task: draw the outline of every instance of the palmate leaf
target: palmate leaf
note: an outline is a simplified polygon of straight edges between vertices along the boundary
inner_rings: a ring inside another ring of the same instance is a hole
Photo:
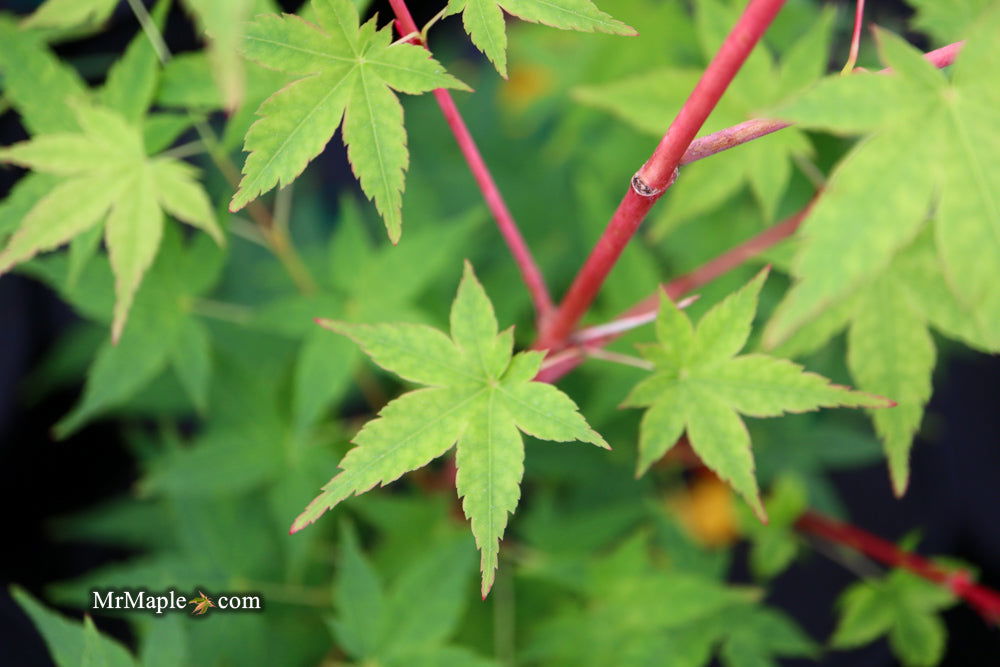
[[[153,261],[161,240],[164,212],[207,232],[220,244],[224,241],[207,195],[195,179],[196,171],[176,159],[146,156],[141,130],[110,109],[80,104],[76,111],[81,133],[64,132],[41,135],[31,140],[0,149],[0,161],[16,164],[62,179],[30,209],[0,255],[0,274],[42,252],[53,249],[103,223],[105,240],[115,278],[116,305],[112,326],[112,337],[116,342],[120,337],[135,295],[144,274]]]
[[[895,70],[889,75],[862,73],[828,79],[776,111],[774,115],[811,127],[844,134],[870,133],[839,163],[824,194],[801,229],[802,243],[793,265],[796,281],[765,331],[765,342],[773,347],[825,309],[882,271],[917,235],[933,209],[936,245],[950,289],[977,319],[990,346],[1000,343],[1000,227],[1000,167],[994,157],[1000,149],[1000,89],[994,84],[1000,77],[1000,61],[992,44],[1000,26],[1000,7],[981,16],[954,66],[951,82],[900,38],[882,30],[876,33],[883,62]]]
[[[944,653],[947,631],[938,612],[955,604],[957,600],[954,594],[945,587],[918,577],[904,570],[895,570],[881,580],[861,581],[849,587],[839,598],[840,620],[830,642],[834,648],[848,649],[867,644],[887,633],[893,653],[908,667],[929,667],[939,663]]]
[[[122,115],[129,123],[142,126],[143,139],[148,155],[166,149],[191,122],[188,118],[148,112],[159,78],[159,61],[145,34],[140,30],[120,58],[109,69],[102,88],[88,91],[73,69],[61,64],[36,35],[29,31],[17,30],[0,18],[0,71],[4,72],[6,97],[19,113],[24,126],[34,134],[81,131],[76,109],[83,101],[90,100]],[[0,225],[0,236],[20,223],[26,214],[59,183],[59,179],[49,174],[33,173],[25,177],[5,204],[12,204],[4,213],[4,223]],[[70,241],[70,281],[75,280],[100,246],[102,227],[96,225]],[[170,4],[167,0],[159,0],[151,12],[156,25],[162,25]]]
[[[355,445],[339,464],[342,471],[325,486],[322,492],[292,524],[292,533],[303,528],[348,497],[388,483],[444,454],[457,442],[457,488],[481,553],[482,591],[485,598],[495,578],[499,541],[519,500],[524,456],[522,432],[542,440],[588,442],[607,449],[607,442],[589,427],[570,398],[550,385],[532,381],[540,367],[544,354],[526,351],[512,356],[513,335],[510,329],[498,334],[493,307],[468,263],[451,311],[451,337],[424,325],[366,325],[322,320],[323,326],[354,339],[375,363],[411,382],[428,385],[393,400],[354,437]]]
[[[136,35],[129,44],[122,55],[108,70],[104,85],[98,93],[98,103],[119,113],[130,123],[140,123],[147,115],[160,79],[160,60],[150,41],[143,31],[138,30]],[[151,17],[156,25],[162,28],[169,10],[169,1],[159,0],[152,10]]]
[[[848,363],[853,378],[863,390],[893,397],[898,405],[892,410],[878,410],[871,414],[887,455],[893,488],[898,497],[905,492],[909,476],[909,454],[915,434],[922,421],[924,406],[931,396],[931,376],[935,363],[935,346],[922,313],[911,301],[905,287],[892,276],[887,276],[867,288],[857,303],[848,335]]]
[[[448,644],[462,617],[467,600],[465,593],[474,567],[472,544],[467,535],[458,536],[449,530],[443,537],[431,540],[425,553],[407,556],[404,565],[388,586],[361,549],[353,529],[346,525],[342,531],[340,560],[334,590],[334,604],[337,614],[330,624],[335,638],[347,654],[356,661],[389,665],[425,664],[419,658],[457,649]],[[494,664],[471,653],[467,661],[454,664]],[[452,664],[432,661],[426,664]]]
[[[99,632],[90,617],[86,616],[83,622],[72,620],[44,606],[27,592],[19,587],[13,586],[10,590],[11,596],[31,619],[47,646],[53,662],[60,667],[83,665],[106,665],[110,667],[127,667],[137,664],[126,648],[117,640]]]
[[[485,54],[503,77],[507,78],[507,39],[503,11],[529,22],[544,24],[553,27],[584,32],[599,32],[618,35],[634,36],[638,34],[635,29],[613,18],[596,7],[591,0],[450,0],[445,10],[445,16],[462,13],[464,28],[478,49]]]
[[[46,0],[37,10],[24,20],[23,26],[33,28],[48,28],[65,29],[96,25],[104,22],[112,13],[119,0]]]
[[[794,621],[776,609],[758,603],[750,592],[717,580],[725,574],[725,569],[713,574],[684,568],[677,549],[669,549],[656,561],[652,557],[657,542],[650,543],[649,536],[641,533],[625,541],[607,556],[579,555],[585,565],[568,577],[551,581],[570,587],[579,601],[561,605],[533,629],[526,655],[539,664],[575,665],[583,667],[611,665],[660,665],[694,667],[710,664],[716,650],[723,665],[773,665],[778,657],[809,656],[816,654],[816,646]],[[710,553],[693,547],[691,563],[704,564]],[[566,562],[556,560],[553,569],[565,569]]]
[[[644,356],[656,365],[652,375],[635,386],[622,405],[648,408],[640,425],[638,473],[642,473],[673,446],[686,429],[689,442],[702,461],[741,494],[762,520],[766,516],[755,477],[750,437],[739,413],[754,417],[772,417],[791,412],[802,412],[824,407],[886,407],[892,404],[889,400],[831,384],[825,377],[803,371],[802,367],[787,360],[756,354],[736,356],[748,339],[757,307],[758,295],[768,272],[766,268],[751,282],[712,308],[694,328],[686,314],[664,295],[656,325],[657,344],[642,348]]]
[[[45,45],[40,36],[33,32],[21,30],[9,17],[0,15],[0,73],[3,77],[3,95],[18,112],[25,127],[32,133],[72,131],[78,129],[76,117],[66,100],[85,98],[87,94],[86,85],[76,70],[60,61]]]
[[[911,23],[914,28],[930,35],[940,42],[945,43],[963,39],[981,15],[995,0],[954,0],[944,3],[934,0],[906,0],[917,11]]]
[[[354,172],[369,199],[373,199],[385,222],[391,241],[397,242],[401,233],[401,197],[404,187],[404,173],[409,163],[402,108],[393,90],[415,95],[437,88],[468,88],[449,74],[421,47],[404,43],[392,44],[392,27],[376,28],[375,18],[360,26],[356,6],[348,0],[311,0],[319,26],[292,15],[263,15],[249,26],[243,42],[244,55],[266,67],[302,76],[264,102],[258,111],[261,118],[248,130],[244,149],[250,152],[243,169],[243,178],[230,206],[234,212],[273,187],[288,185],[321,152],[343,120],[343,137]]]
[[[57,438],[66,437],[94,418],[127,402],[166,370],[172,367],[195,410],[206,410],[212,367],[212,345],[207,328],[191,314],[191,302],[213,284],[221,267],[222,251],[207,237],[196,238],[186,249],[182,245],[179,230],[168,226],[155,261],[136,294],[128,325],[117,345],[105,340],[94,357],[80,401],[52,430]],[[66,277],[73,264],[64,257],[55,255],[30,263],[25,269],[58,290],[61,296],[83,316],[105,324],[113,318],[114,306],[111,302],[112,277],[107,260],[101,257],[90,262],[74,283]]]
[[[909,475],[909,453],[923,417],[924,407],[931,395],[931,381],[936,359],[936,348],[930,332],[931,327],[972,347],[989,352],[999,349],[989,342],[982,326],[948,288],[930,229],[925,229],[914,243],[899,253],[887,268],[861,284],[856,293],[845,295],[831,304],[827,310],[774,349],[777,354],[795,357],[815,351],[843,329],[848,329],[848,367],[860,390],[893,397],[897,404],[895,410],[873,410],[871,415],[887,456],[894,493],[901,495],[906,491]]]
[[[809,500],[806,484],[798,476],[786,476],[776,479],[765,501],[765,506],[769,520],[768,524],[762,524],[754,519],[746,509],[740,513],[740,522],[751,545],[749,560],[751,570],[758,579],[765,580],[773,578],[789,567],[798,552],[799,544],[794,528],[795,523],[808,506]]]

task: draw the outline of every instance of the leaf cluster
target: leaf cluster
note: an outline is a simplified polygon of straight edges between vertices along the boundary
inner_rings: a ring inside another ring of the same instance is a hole
[[[0,14],[0,87],[31,140],[2,150],[6,159],[32,168],[0,204],[0,240],[23,256],[11,269],[46,284],[81,317],[25,383],[29,401],[83,386],[80,402],[55,430],[69,438],[97,419],[116,419],[137,481],[126,493],[52,525],[56,539],[105,545],[132,554],[44,590],[51,603],[76,608],[98,587],[262,592],[267,614],[124,618],[134,631],[135,652],[14,592],[58,662],[257,664],[264,655],[285,663],[475,664],[761,664],[818,656],[820,649],[789,617],[766,603],[766,588],[801,555],[793,524],[806,505],[829,513],[845,511],[827,472],[873,463],[879,446],[860,413],[812,410],[843,405],[869,407],[898,491],[905,488],[909,451],[931,392],[933,366],[953,352],[932,331],[979,350],[995,350],[988,234],[996,125],[991,38],[997,24],[980,0],[949,5],[914,0],[917,22],[936,40],[970,38],[955,67],[943,75],[924,66],[913,49],[882,32],[879,47],[896,74],[819,78],[846,20],[807,2],[789,3],[705,129],[711,131],[767,111],[800,125],[685,168],[652,229],[627,249],[594,309],[595,324],[646,297],[652,289],[745,240],[814,196],[816,171],[831,171],[816,222],[765,258],[794,281],[753,277],[756,261],[699,290],[700,299],[684,312],[664,300],[654,332],[641,328],[611,347],[620,355],[640,346],[650,371],[591,360],[556,388],[533,381],[543,355],[529,350],[531,308],[432,100],[418,91],[465,86],[443,69],[455,53],[443,40],[431,55],[366,14],[364,1],[312,0],[295,15],[279,15],[273,2],[184,0],[169,19],[188,18],[206,48],[161,60],[131,17],[104,0],[49,0],[27,22]],[[683,5],[654,0],[441,1],[498,69],[454,66],[478,91],[457,101],[552,285],[566,285],[621,196],[621,183],[666,125],[742,4],[713,0]],[[908,665],[940,660],[944,638],[939,612],[954,599],[900,572],[849,589],[831,646],[848,649],[884,636]],[[705,502],[690,486],[676,442],[685,432],[694,452],[771,521],[765,526],[725,490],[723,505],[699,508],[749,540],[754,587],[728,584],[740,550],[703,547],[674,508]],[[52,47],[124,19],[137,36],[104,73],[101,59],[57,58]],[[363,194],[374,200],[382,225],[312,163],[339,129]],[[505,13],[562,28],[613,33],[581,37],[502,21]],[[288,524],[309,505],[296,528],[336,504],[337,516],[288,538]],[[469,523],[480,551],[480,592],[495,591],[476,605]],[[298,253],[299,286],[272,242],[277,237]],[[452,303],[460,256],[471,258],[479,278],[468,268]],[[153,6],[152,23],[164,27],[170,2]],[[555,447],[543,440],[591,442],[599,447]],[[271,227],[247,219],[271,208]],[[846,232],[824,257],[822,239]],[[617,410],[623,395],[644,412]]]

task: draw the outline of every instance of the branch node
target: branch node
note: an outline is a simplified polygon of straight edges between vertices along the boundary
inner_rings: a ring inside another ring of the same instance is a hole
[[[641,171],[636,173],[631,180],[631,187],[636,194],[642,197],[649,198],[658,197],[675,182],[679,174],[679,168],[675,168],[668,182],[661,188],[654,188],[647,183],[641,174]]]

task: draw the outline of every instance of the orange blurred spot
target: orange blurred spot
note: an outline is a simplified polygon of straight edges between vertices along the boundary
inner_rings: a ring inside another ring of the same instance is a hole
[[[733,495],[730,487],[713,474],[706,471],[698,474],[688,489],[672,497],[668,502],[682,524],[695,539],[706,546],[715,547],[728,546],[739,536]]]
[[[523,111],[542,95],[552,84],[553,79],[550,69],[533,65],[521,65],[510,68],[508,83],[500,87],[500,99],[503,104],[514,111],[519,112]]]

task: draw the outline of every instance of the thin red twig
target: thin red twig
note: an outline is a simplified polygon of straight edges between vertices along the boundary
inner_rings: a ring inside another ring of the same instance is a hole
[[[790,123],[782,121],[763,119],[752,119],[694,140],[686,151],[680,163],[683,166],[788,127]]]
[[[686,151],[679,165],[683,166],[767,135],[790,126],[791,123],[777,120],[761,119],[752,119],[694,140]],[[951,66],[964,44],[963,40],[926,53],[923,58],[938,68]],[[889,73],[892,68],[885,68],[880,73]]]
[[[756,236],[707,262],[689,273],[673,280],[663,287],[671,299],[675,300],[693,290],[703,286],[734,269],[793,235],[808,215],[820,195],[818,193],[804,208],[797,213],[765,230]],[[658,295],[652,295],[632,308],[628,313],[636,314],[658,310]]]
[[[635,176],[633,182],[594,249],[579,272],[548,326],[544,327],[536,347],[540,349],[559,349],[590,306],[621,253],[656,200],[671,183],[687,149],[752,50],[783,5],[785,0],[751,0],[741,17],[723,43],[651,157]]]
[[[765,231],[757,237],[711,261],[691,274],[677,279],[666,287],[672,299],[692,290],[723,274],[793,233],[807,213],[808,207],[787,220]],[[680,162],[682,166],[790,126],[787,122],[762,119],[754,119],[716,132],[693,141],[684,154]],[[561,377],[577,366],[586,356],[581,349],[580,354],[561,355],[557,363],[548,365],[539,378],[550,382]],[[942,68],[953,64],[965,42],[960,41],[926,53],[923,58],[937,67]],[[644,314],[658,305],[658,296],[654,294],[625,313],[622,317]],[[610,338],[601,343],[588,343],[588,345],[605,344]],[[892,70],[887,68],[880,72],[886,73]],[[537,347],[544,348],[540,343]]]
[[[893,543],[853,525],[834,519],[812,510],[807,510],[796,520],[795,527],[799,532],[810,534],[838,545],[851,548],[880,563],[892,567],[905,569],[922,578],[947,588],[977,611],[987,622],[1000,623],[1000,593],[974,582],[969,572],[960,568],[946,569],[919,555],[902,549]],[[691,448],[687,436],[682,436],[668,455],[681,464],[709,474],[713,474]]]
[[[855,20],[848,59],[842,71],[844,73],[848,73],[852,71],[857,61],[860,45],[861,34],[862,34],[865,0],[856,0]]]
[[[993,590],[973,582],[969,573],[963,570],[951,570],[943,568],[921,556],[901,549],[895,544],[854,526],[836,520],[812,511],[807,511],[798,520],[795,525],[798,530],[856,550],[875,560],[892,567],[903,568],[923,578],[946,587],[976,610],[987,622],[1000,623],[1000,594]]]
[[[661,286],[671,299],[675,300],[725,274],[792,235],[809,214],[818,194],[808,205],[796,214],[769,228],[740,245],[716,257],[689,273]],[[593,338],[579,345],[564,350],[550,362],[546,362],[536,381],[554,382],[574,369],[586,359],[588,349],[606,345],[622,334],[616,332],[602,337]],[[659,294],[655,293],[621,314],[618,319],[630,319],[635,318],[648,320],[659,309]]]
[[[433,93],[478,185],[502,235],[519,267],[523,280],[529,291],[534,304],[539,325],[547,321],[555,308],[540,270],[501,194],[477,146],[448,90],[436,89]],[[402,35],[419,35],[419,30],[404,0],[388,0],[396,16],[397,31]],[[426,47],[417,36],[412,41]]]

